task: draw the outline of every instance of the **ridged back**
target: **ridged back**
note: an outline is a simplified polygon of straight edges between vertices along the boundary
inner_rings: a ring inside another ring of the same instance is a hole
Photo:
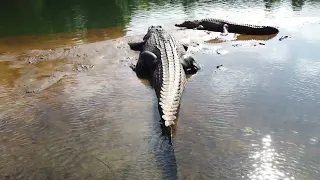
[[[162,117],[165,122],[166,126],[173,124],[173,120],[175,120],[176,116],[180,103],[182,92],[183,92],[186,80],[186,76],[181,63],[180,56],[178,52],[178,44],[173,36],[162,29],[159,29],[149,34],[149,38],[146,43],[147,48],[154,53],[155,53],[159,60],[154,76],[155,82],[155,90],[157,94]]]
[[[222,19],[210,18],[206,18],[204,19],[199,20],[202,21],[208,21],[220,23],[227,24],[235,25],[244,26],[251,27],[260,28],[264,28],[268,27],[273,28],[278,28],[275,26],[270,26],[260,25],[246,24],[242,23],[241,25],[241,23],[237,23],[230,21]]]
[[[228,31],[234,33],[244,34],[259,35],[264,35],[275,34],[279,32],[279,31],[277,28],[269,26],[261,26],[257,25],[245,24],[236,23],[220,19],[215,19],[211,18],[213,19],[202,19],[200,23],[200,25],[202,25],[210,30],[218,31],[222,31],[222,28],[224,24],[227,24],[228,26]]]

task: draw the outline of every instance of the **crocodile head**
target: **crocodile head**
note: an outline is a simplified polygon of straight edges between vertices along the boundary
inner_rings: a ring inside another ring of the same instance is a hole
[[[184,21],[183,23],[179,24],[175,24],[176,27],[185,27],[189,29],[193,29],[198,27],[200,22],[199,20],[196,20],[192,21]]]
[[[162,26],[158,25],[159,26],[152,26],[154,25],[150,26],[149,27],[146,34],[143,38],[144,42],[145,41],[153,34],[160,31],[164,31],[163,30]]]

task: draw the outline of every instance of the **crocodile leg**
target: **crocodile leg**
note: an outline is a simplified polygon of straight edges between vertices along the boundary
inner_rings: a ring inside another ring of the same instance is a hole
[[[179,42],[178,47],[178,51],[181,58],[181,63],[186,74],[195,74],[199,69],[200,71],[200,66],[199,66],[191,55],[187,55],[186,51],[188,51],[189,45],[185,44],[186,43]]]
[[[229,25],[225,24],[224,23],[223,28],[221,35],[223,36],[227,36],[229,34],[228,30],[228,26]]]
[[[200,30],[207,30],[207,29],[203,27],[205,26],[200,25],[197,27],[193,29]]]
[[[188,55],[184,55],[182,59],[182,62],[181,63],[186,74],[194,74],[201,69],[199,65],[197,63],[192,56]]]
[[[139,78],[144,78],[150,76],[150,72],[153,72],[155,67],[155,65],[157,61],[157,56],[153,53],[149,51],[144,51],[140,53],[138,61],[136,65],[134,66],[133,64],[131,67],[136,73]]]
[[[137,51],[142,51],[142,48],[145,43],[145,41],[141,41],[143,42],[132,42],[128,43],[128,44],[132,50]]]
[[[185,51],[188,51],[188,45],[184,43],[181,43],[181,44]]]

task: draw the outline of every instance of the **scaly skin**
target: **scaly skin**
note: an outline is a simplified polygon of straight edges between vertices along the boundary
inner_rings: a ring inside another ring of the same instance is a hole
[[[261,26],[246,24],[239,24],[220,19],[215,19],[211,18],[213,19],[206,19],[190,21],[184,21],[183,23],[179,24],[175,24],[176,27],[184,27],[190,29],[206,30],[220,32],[224,32],[224,30],[227,30],[228,32],[240,34],[255,35],[267,35],[276,34],[280,31],[275,27],[267,26]]]
[[[186,80],[186,74],[195,74],[200,68],[199,66],[192,57],[186,55],[186,51],[188,47],[184,46],[177,42],[173,36],[165,31],[161,26],[150,26],[147,33],[144,37],[142,42],[128,43],[132,50],[140,51],[139,59],[135,67],[132,67],[139,78],[148,78],[155,90],[158,101],[158,107],[161,117],[161,123],[156,125],[153,130],[156,133],[153,133],[157,140],[152,142],[156,143],[154,145],[155,156],[163,172],[163,176],[162,179],[169,180],[178,180],[177,165],[173,147],[172,146],[172,130],[180,104],[181,96],[185,86]]]
[[[179,43],[175,39],[171,34],[167,32],[160,26],[150,26],[147,33],[144,37],[142,42],[129,43],[129,46],[134,50],[140,51],[139,59],[135,67],[133,68],[139,78],[149,78],[151,84],[155,90],[158,101],[158,108],[162,119],[166,128],[174,125],[180,104],[181,96],[185,86],[186,80],[186,74],[195,74],[200,68],[199,66],[192,57],[186,55],[186,51],[187,47],[184,47]]]

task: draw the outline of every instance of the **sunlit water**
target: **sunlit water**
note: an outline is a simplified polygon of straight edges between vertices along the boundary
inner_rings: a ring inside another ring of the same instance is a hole
[[[301,180],[320,180],[320,122],[319,117],[320,93],[320,60],[318,55],[320,22],[319,3],[315,1],[231,1],[185,1],[153,3],[140,3],[121,1],[113,1],[107,9],[107,4],[83,4],[70,1],[65,7],[72,7],[70,12],[66,9],[61,10],[62,15],[57,16],[57,21],[52,19],[55,9],[45,9],[53,3],[49,1],[35,1],[33,13],[41,17],[28,27],[24,27],[16,31],[9,31],[17,26],[7,21],[7,26],[0,28],[2,35],[8,37],[1,40],[0,53],[6,55],[1,61],[0,86],[1,109],[0,118],[0,179],[175,179],[176,175],[181,179],[194,179]],[[199,73],[190,78],[183,96],[177,127],[173,142],[174,154],[163,154],[161,146],[162,140],[155,122],[159,118],[154,91],[137,78],[128,66],[110,61],[107,56],[89,59],[95,65],[92,70],[66,77],[50,88],[36,95],[27,95],[15,92],[15,86],[21,79],[22,74],[31,74],[44,73],[40,78],[52,72],[61,71],[70,66],[71,62],[60,60],[37,65],[13,66],[8,60],[12,52],[22,52],[28,50],[87,43],[125,35],[144,34],[148,25],[159,24],[169,29],[174,29],[173,24],[193,18],[214,17],[258,24],[277,25],[280,29],[280,33],[272,39],[265,42],[266,46],[246,47],[233,47],[231,42],[207,45],[212,49],[223,48],[229,53],[222,55],[198,52],[193,55],[202,68]],[[29,35],[33,34],[63,33],[57,36],[9,37],[20,35]],[[110,30],[95,30],[117,25],[121,27]],[[292,37],[281,41],[277,40],[284,35]],[[221,70],[215,69],[218,64],[224,64]],[[110,20],[113,12],[116,20]],[[41,23],[45,25],[43,29],[38,28]]]

